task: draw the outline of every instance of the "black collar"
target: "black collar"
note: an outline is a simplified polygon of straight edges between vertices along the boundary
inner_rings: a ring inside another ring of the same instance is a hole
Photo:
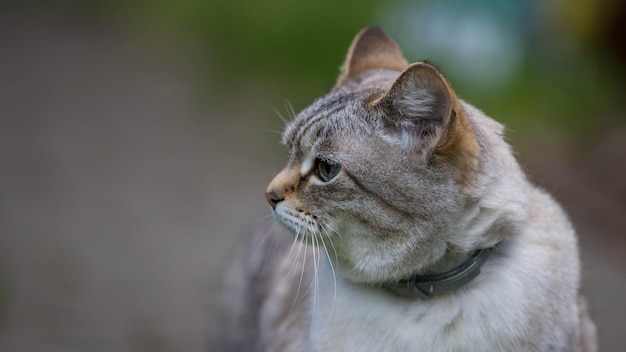
[[[465,261],[459,266],[453,269],[443,273],[429,276],[417,276],[394,283],[384,285],[385,288],[399,295],[407,297],[418,297],[423,299],[427,299],[431,296],[458,289],[470,282],[480,274],[480,268],[487,260],[495,247],[484,249],[480,249],[476,251]]]

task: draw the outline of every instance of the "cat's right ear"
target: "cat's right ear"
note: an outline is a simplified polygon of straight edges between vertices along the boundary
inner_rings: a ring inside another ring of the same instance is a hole
[[[412,64],[404,70],[385,93],[370,103],[371,107],[383,112],[386,117],[386,134],[384,138],[390,142],[411,151],[423,161],[427,160],[428,156],[434,153],[448,158],[459,167],[463,175],[477,168],[477,157],[479,147],[471,126],[464,113],[457,97],[447,81],[435,67],[427,63],[420,62]]]
[[[408,63],[397,44],[379,27],[367,27],[359,32],[354,39],[350,47],[345,61],[341,69],[341,73],[334,88],[338,88],[350,79],[356,77],[366,71],[373,69],[387,69],[401,71],[407,67]]]

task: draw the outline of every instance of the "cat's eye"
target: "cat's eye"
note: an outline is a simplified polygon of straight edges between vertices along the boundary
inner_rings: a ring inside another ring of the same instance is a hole
[[[317,161],[316,172],[320,179],[324,182],[328,182],[337,176],[337,175],[341,169],[341,164],[327,160],[318,159]]]

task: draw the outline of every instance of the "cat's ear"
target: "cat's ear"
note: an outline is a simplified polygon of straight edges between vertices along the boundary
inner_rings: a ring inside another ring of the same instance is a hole
[[[339,87],[351,78],[355,77],[368,70],[375,69],[388,69],[401,71],[407,67],[408,63],[397,44],[379,27],[369,27],[360,31],[354,39],[350,47],[345,61],[341,69],[341,73],[334,88]]]
[[[451,156],[462,168],[473,167],[478,153],[478,144],[472,129],[454,92],[446,80],[435,67],[427,63],[421,62],[412,64],[404,70],[385,93],[370,104],[375,108],[380,109],[387,115],[386,139],[404,148],[412,150],[424,161],[435,152],[441,155]]]
[[[454,94],[441,74],[431,65],[419,62],[411,65],[405,69],[384,94],[372,103],[374,107],[382,109],[386,116],[388,138],[396,144],[408,149],[412,149],[424,155],[429,154],[437,145],[443,134],[444,129],[450,120],[453,113],[453,104]]]

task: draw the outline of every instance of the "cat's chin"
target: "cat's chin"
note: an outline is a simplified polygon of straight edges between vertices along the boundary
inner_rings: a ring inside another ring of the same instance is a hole
[[[317,246],[322,245],[322,242],[319,237],[320,237],[316,232],[311,230],[312,224],[307,224],[303,223],[297,219],[287,216],[288,217],[282,216],[276,212],[274,212],[274,219],[290,233],[294,238],[294,240],[303,243],[307,245]]]

